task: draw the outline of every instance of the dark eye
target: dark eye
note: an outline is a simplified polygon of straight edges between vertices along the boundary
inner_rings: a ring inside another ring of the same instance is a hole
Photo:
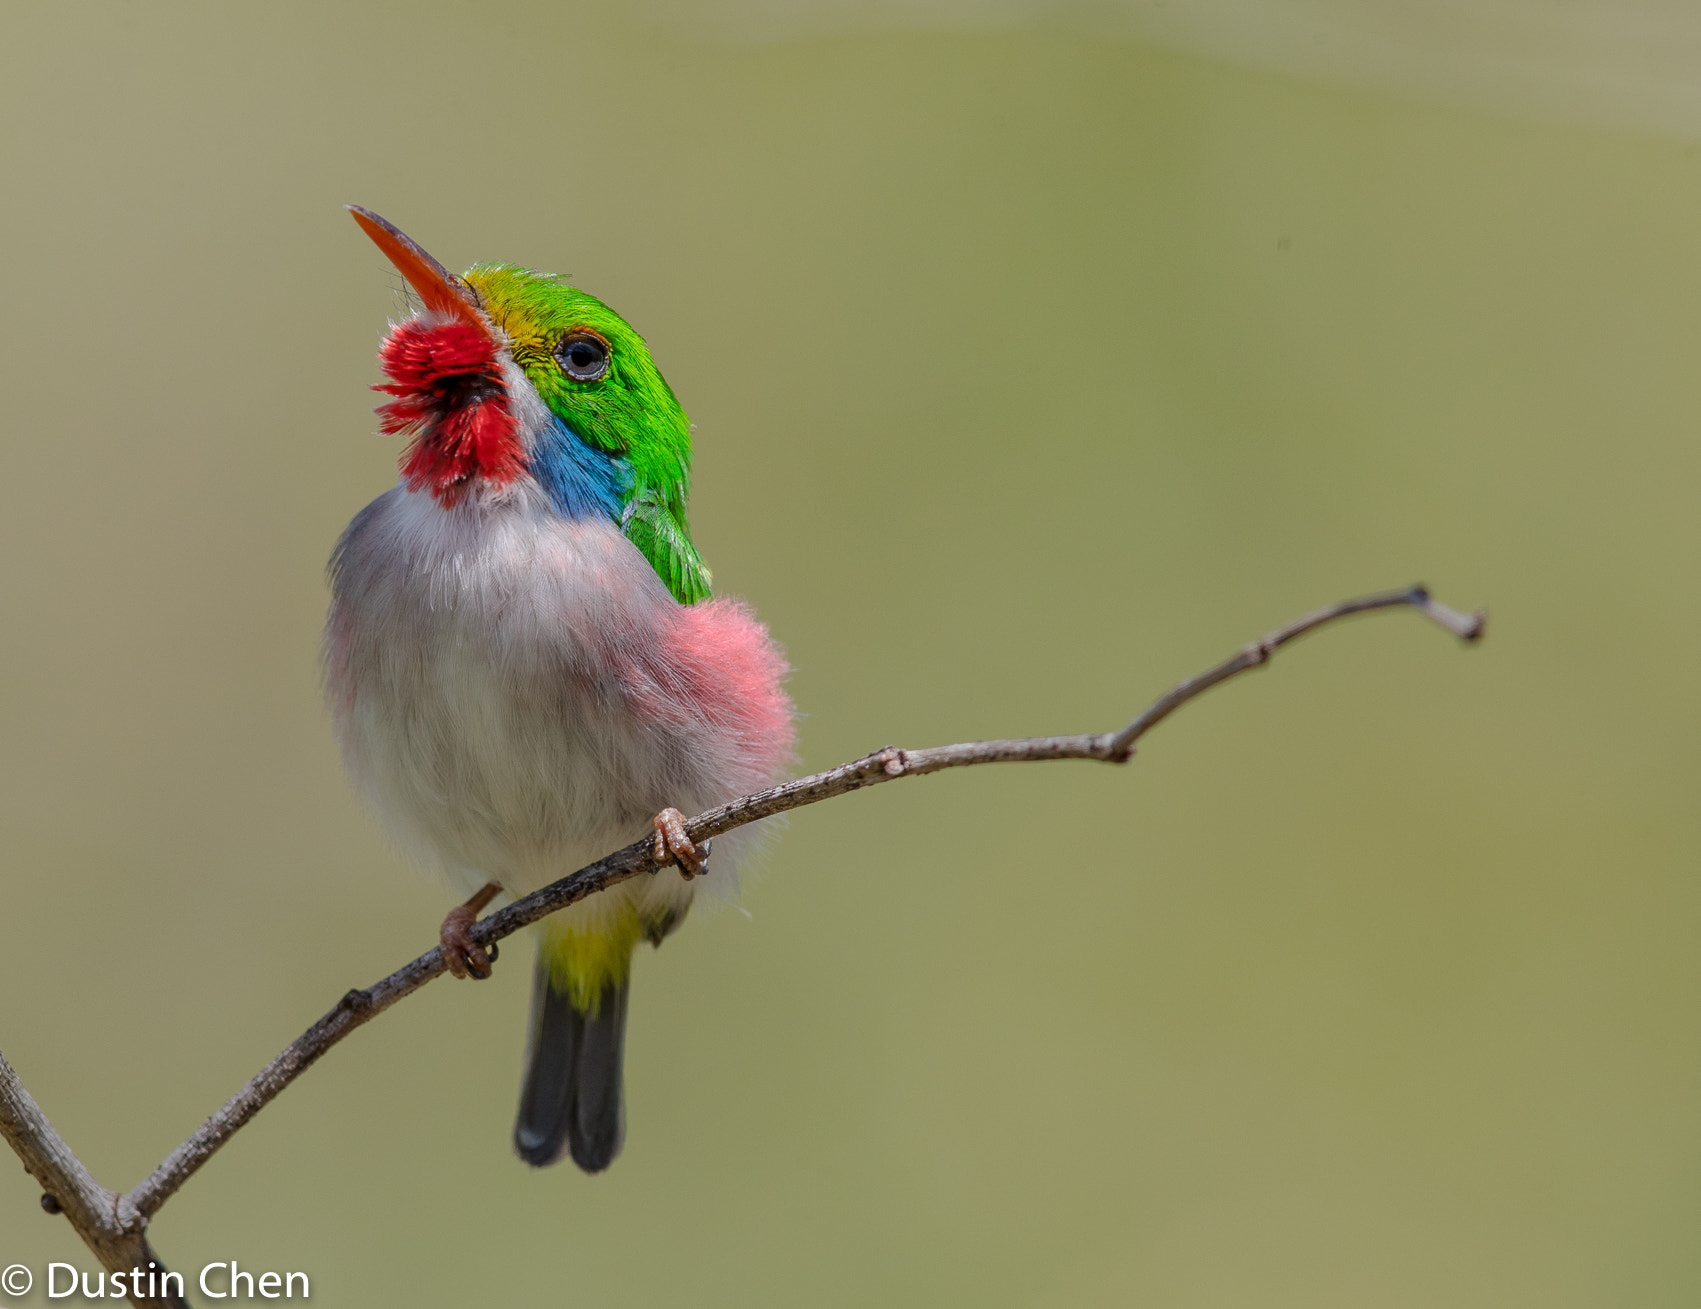
[[[564,372],[576,381],[589,382],[600,379],[608,370],[610,349],[608,343],[597,334],[583,329],[566,334],[556,348],[554,353]]]

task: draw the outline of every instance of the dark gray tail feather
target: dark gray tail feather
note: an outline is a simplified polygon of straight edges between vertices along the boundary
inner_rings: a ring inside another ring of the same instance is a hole
[[[549,968],[540,960],[534,975],[529,1052],[514,1133],[514,1145],[521,1158],[536,1167],[553,1163],[560,1157],[564,1142],[580,1168],[592,1174],[605,1169],[620,1151],[624,1133],[623,1080],[622,1072],[628,980],[605,987],[590,1015],[575,1010],[567,994],[553,987]]]

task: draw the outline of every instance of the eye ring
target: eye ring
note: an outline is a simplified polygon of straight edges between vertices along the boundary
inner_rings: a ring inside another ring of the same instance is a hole
[[[553,353],[564,373],[573,380],[587,383],[599,380],[607,373],[610,365],[611,351],[608,341],[596,332],[583,328],[578,328],[565,334],[555,348]]]

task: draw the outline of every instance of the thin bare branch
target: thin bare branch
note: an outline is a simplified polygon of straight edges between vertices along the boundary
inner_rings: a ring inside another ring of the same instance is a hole
[[[44,1208],[63,1213],[109,1271],[128,1273],[133,1267],[161,1266],[143,1236],[147,1221],[237,1131],[341,1039],[447,970],[440,948],[434,948],[368,988],[353,990],[263,1069],[127,1195],[116,1195],[97,1184],[22,1087],[10,1065],[0,1055],[0,1131],[44,1189]],[[1268,662],[1276,650],[1316,629],[1354,614],[1411,607],[1465,641],[1477,641],[1484,630],[1483,614],[1467,615],[1433,600],[1422,586],[1353,599],[1306,615],[1252,643],[1233,656],[1171,689],[1119,731],[1085,735],[978,741],[914,750],[889,746],[857,760],[720,805],[685,821],[686,832],[697,843],[755,821],[894,779],[985,763],[1080,759],[1123,764],[1133,755],[1137,740],[1183,705],[1220,683]],[[648,836],[488,916],[469,929],[472,940],[486,947],[566,906],[627,879],[660,871]],[[182,1300],[150,1300],[131,1296],[136,1305],[183,1305]]]
[[[1276,650],[1325,625],[1350,616],[1392,608],[1411,607],[1466,642],[1477,642],[1485,632],[1486,614],[1480,611],[1468,615],[1434,600],[1423,585],[1356,598],[1310,612],[1243,648],[1238,654],[1180,684],[1161,697],[1113,737],[1116,749],[1130,749],[1137,740],[1183,704],[1219,683],[1268,662]]]
[[[1268,662],[1275,650],[1324,625],[1357,614],[1400,607],[1412,607],[1466,641],[1476,641],[1483,632],[1483,615],[1465,615],[1433,600],[1421,585],[1351,600],[1307,614],[1244,648],[1240,653],[1170,690],[1118,733],[981,741],[914,750],[889,746],[860,759],[723,804],[687,820],[686,829],[695,843],[755,821],[894,779],[985,763],[1077,759],[1122,763],[1132,756],[1136,740],[1183,704],[1232,677]],[[440,949],[435,947],[369,988],[352,991],[267,1066],[169,1156],[126,1197],[138,1213],[151,1216],[229,1138],[327,1050],[358,1027],[447,970]],[[627,879],[659,871],[651,838],[644,838],[492,914],[472,927],[470,937],[487,946],[566,906]]]

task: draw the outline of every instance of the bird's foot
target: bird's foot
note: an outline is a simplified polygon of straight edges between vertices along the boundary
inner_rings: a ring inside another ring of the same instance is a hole
[[[492,965],[499,954],[494,943],[487,949],[472,941],[469,932],[479,913],[502,890],[497,883],[489,883],[466,902],[450,910],[443,920],[440,930],[440,943],[445,964],[454,977],[481,980],[491,977]]]
[[[676,808],[668,807],[654,817],[655,839],[654,856],[659,863],[676,863],[683,878],[688,881],[707,872],[710,842],[706,841],[700,846],[694,843],[686,832],[684,816]]]

